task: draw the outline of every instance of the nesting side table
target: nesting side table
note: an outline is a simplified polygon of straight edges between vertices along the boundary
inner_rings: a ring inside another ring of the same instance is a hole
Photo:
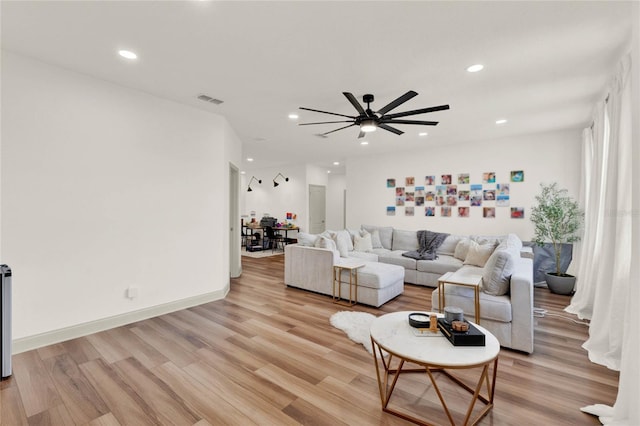
[[[332,291],[333,299],[333,303],[340,304],[346,306],[354,306],[357,302],[358,276],[358,269],[366,265],[362,261],[347,259],[349,260],[343,260],[338,264],[334,264],[333,269],[333,287]],[[348,271],[349,277],[349,298],[346,302],[342,302],[341,289],[341,279],[343,271]]]

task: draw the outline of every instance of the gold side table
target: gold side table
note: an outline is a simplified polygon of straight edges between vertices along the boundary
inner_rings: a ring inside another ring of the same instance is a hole
[[[438,278],[438,304],[439,312],[443,313],[446,305],[445,300],[445,284],[457,285],[466,287],[470,287],[474,289],[475,323],[480,324],[480,311],[479,292],[482,281],[482,275],[475,275],[459,274],[455,272],[449,272]]]
[[[350,260],[342,260],[340,264],[335,264],[333,267],[333,287],[332,291],[333,303],[351,307],[357,303],[358,277],[358,269],[364,266],[363,261]],[[347,302],[341,302],[342,297],[341,294],[341,279],[343,269],[349,272],[349,298]],[[337,293],[336,290],[336,285],[337,287]]]

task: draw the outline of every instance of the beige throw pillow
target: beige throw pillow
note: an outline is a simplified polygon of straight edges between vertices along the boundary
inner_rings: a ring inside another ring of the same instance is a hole
[[[372,243],[371,234],[365,232],[363,236],[356,235],[354,238],[354,251],[365,252],[371,252],[373,249]]]
[[[455,248],[454,255],[454,257],[458,259],[463,261],[466,259],[469,249],[471,241],[470,239],[466,238],[464,239],[459,241]]]
[[[383,247],[378,229],[374,229],[371,233],[371,238],[372,246],[374,249],[379,248],[383,248]]]
[[[514,252],[510,250],[496,249],[489,258],[484,267],[482,289],[485,293],[496,296],[506,295],[509,291],[510,285],[510,279],[515,267],[514,256],[518,256],[518,252]]]
[[[480,267],[484,267],[487,261],[495,249],[495,245],[481,245],[471,240],[469,244],[469,249],[466,257],[463,263]]]

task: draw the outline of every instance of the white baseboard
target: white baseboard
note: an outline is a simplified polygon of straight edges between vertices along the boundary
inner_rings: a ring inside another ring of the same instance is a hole
[[[12,341],[12,353],[16,354],[80,337],[143,320],[225,298],[229,291],[229,282],[225,287],[221,290],[142,309],[114,316],[88,322],[23,338],[16,339]]]

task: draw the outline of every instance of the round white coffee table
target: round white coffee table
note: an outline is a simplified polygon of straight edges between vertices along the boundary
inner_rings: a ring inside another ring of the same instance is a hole
[[[500,347],[498,339],[480,325],[473,325],[485,334],[485,346],[455,346],[443,336],[432,337],[416,336],[413,329],[408,322],[409,311],[402,311],[383,315],[375,319],[371,325],[370,332],[373,349],[373,354],[383,411],[390,413],[418,424],[431,425],[431,423],[389,407],[389,402],[401,373],[414,372],[426,372],[431,381],[449,421],[455,426],[454,419],[435,380],[433,372],[442,372],[454,382],[473,395],[465,416],[464,425],[475,424],[492,409]],[[474,388],[470,387],[446,370],[481,368],[480,376]],[[477,399],[486,405],[472,422],[470,418]],[[404,362],[411,362],[423,368],[403,369]],[[486,382],[486,396],[481,395],[482,386]],[[488,371],[493,363],[491,380]],[[391,367],[397,357],[397,366]],[[385,359],[383,350],[390,356]],[[392,382],[388,383],[391,376]]]

